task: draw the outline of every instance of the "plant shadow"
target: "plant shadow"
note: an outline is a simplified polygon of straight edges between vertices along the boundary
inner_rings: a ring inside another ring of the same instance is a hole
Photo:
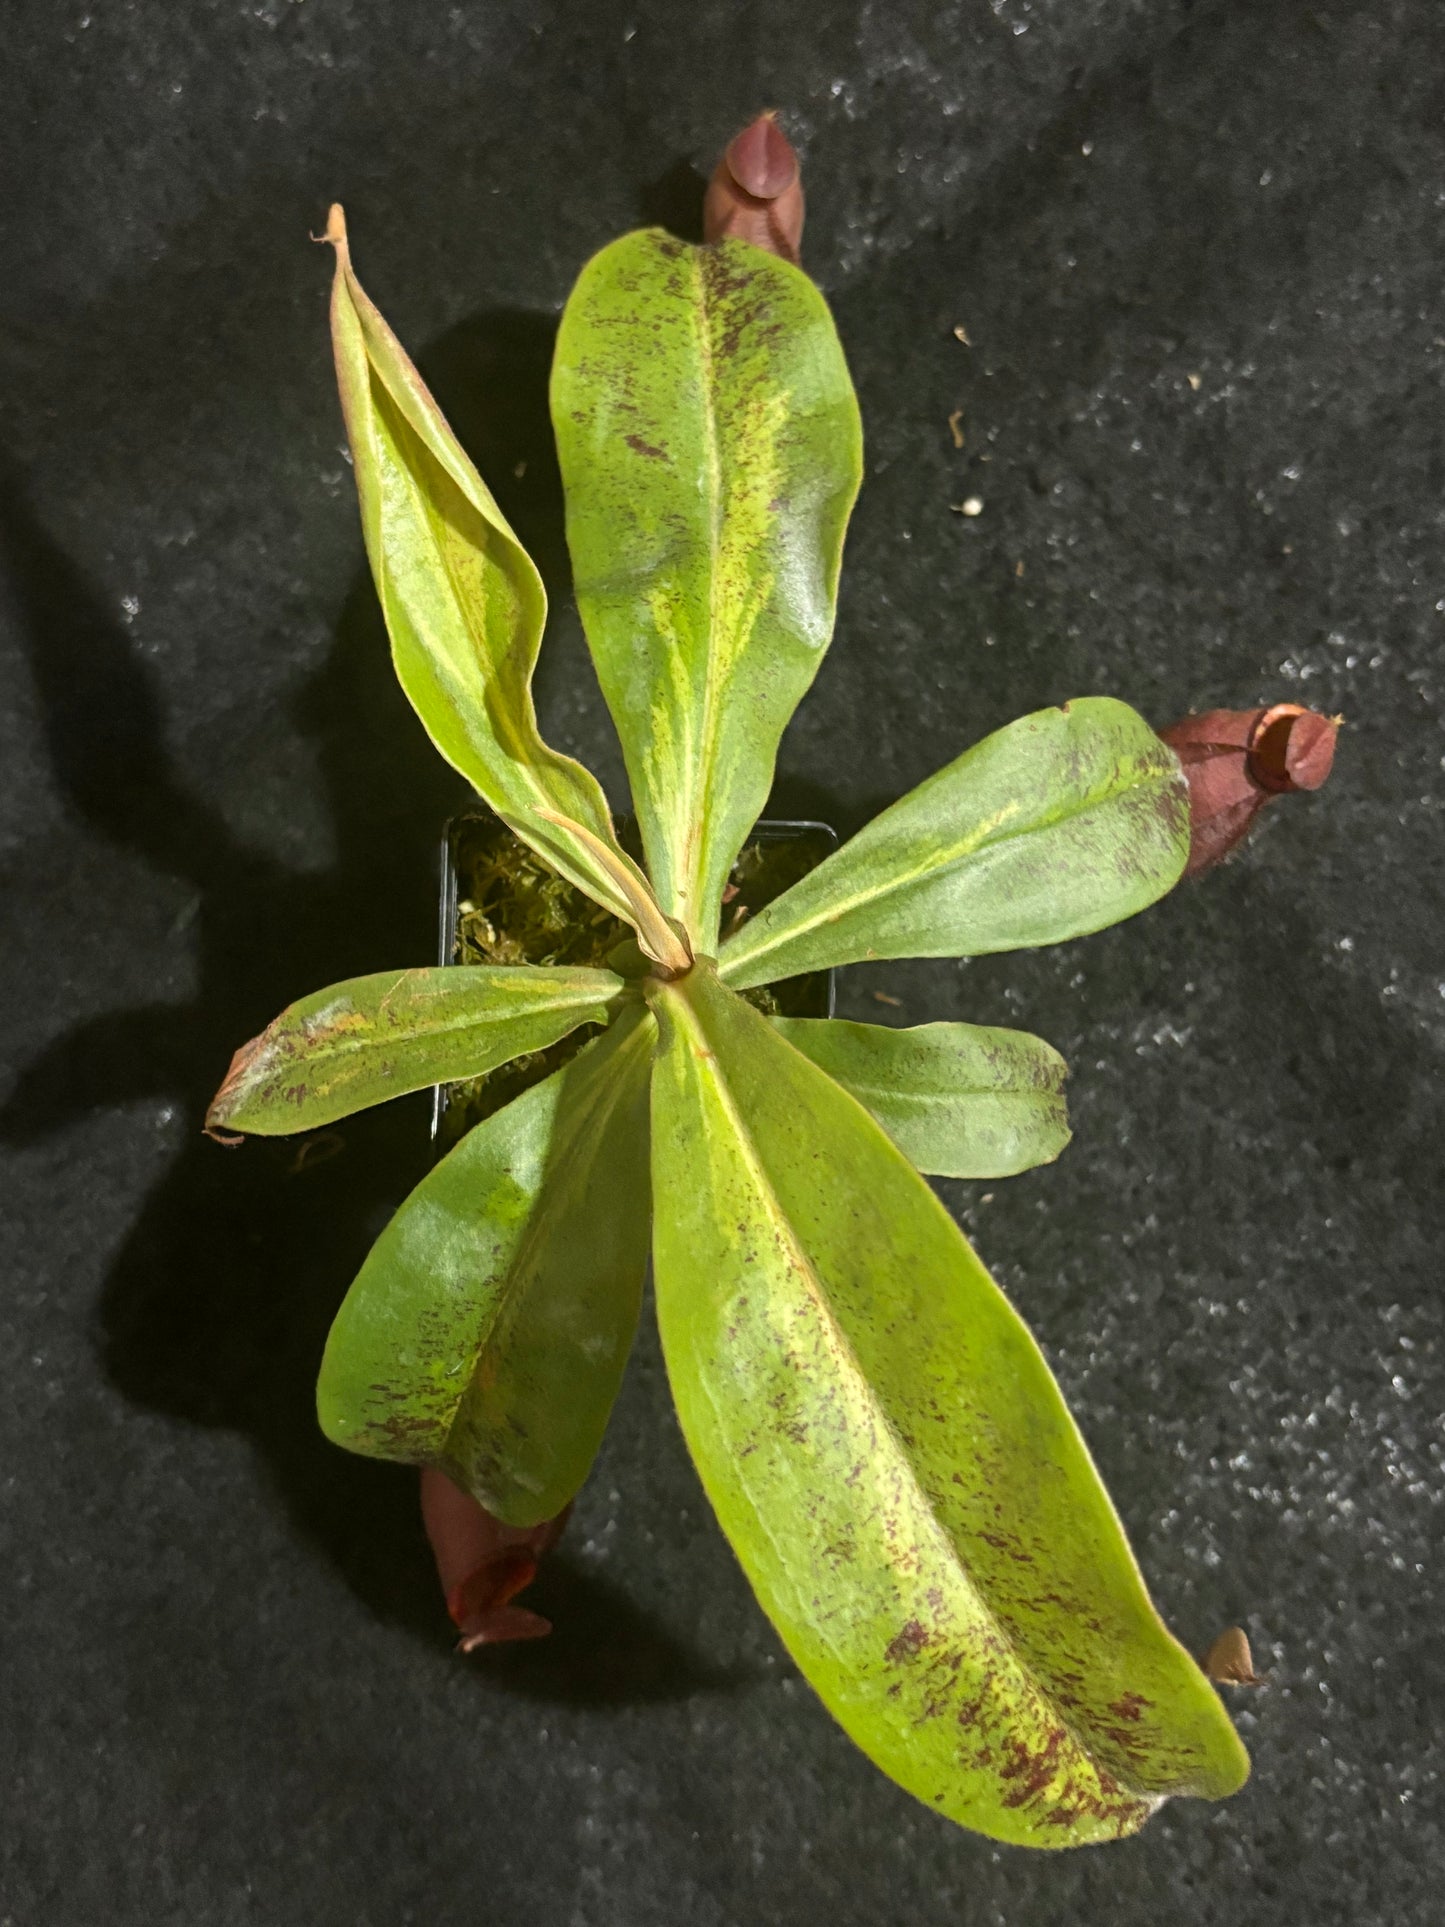
[[[679,157],[664,170],[644,185],[638,195],[638,213],[645,226],[662,226],[685,241],[700,243],[703,238],[702,213],[707,181],[689,158]]]
[[[437,838],[466,794],[417,727],[407,727],[371,582],[363,576],[346,600],[328,659],[298,700],[298,725],[317,748],[334,832],[335,859],[325,871],[300,874],[240,841],[217,810],[185,786],[166,747],[163,708],[150,673],[100,595],[33,517],[18,479],[0,471],[0,557],[13,591],[58,788],[94,837],[193,887],[198,905],[191,929],[199,987],[193,1001],[113,1012],[81,1022],[26,1065],[0,1115],[0,1141],[30,1145],[101,1107],[164,1097],[185,1109],[186,1148],[147,1198],[109,1270],[99,1309],[99,1345],[107,1375],[128,1400],[176,1419],[239,1431],[251,1439],[292,1519],[374,1614],[441,1649],[450,1635],[419,1516],[414,1474],[335,1451],[314,1424],[313,1384],[329,1322],[371,1241],[429,1162],[426,1098],[403,1099],[305,1140],[252,1140],[232,1151],[201,1137],[201,1121],[234,1049],[291,1000],[329,981],[434,955]],[[464,322],[423,358],[423,371],[519,534],[553,584],[566,576],[561,490],[545,401],[554,319],[503,310]],[[563,1549],[535,1590],[558,1631],[524,1655],[490,1654],[478,1674],[507,1692],[583,1703],[681,1697],[727,1680]],[[137,905],[135,927],[111,929],[117,947],[151,941],[148,906]]]

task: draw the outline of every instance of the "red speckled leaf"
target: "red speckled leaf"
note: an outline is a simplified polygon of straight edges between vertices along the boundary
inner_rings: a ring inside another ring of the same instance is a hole
[[[1212,1686],[1158,1618],[1104,1489],[1039,1349],[930,1190],[863,1108],[703,967],[653,995],[664,1035],[653,1077],[654,1258],[659,1319],[670,1378],[684,1431],[711,1501],[765,1609],[822,1700],[873,1760],[919,1798],[961,1823],[1005,1841],[1056,1848],[1132,1833],[1169,1794],[1228,1795],[1244,1781],[1248,1761]]]

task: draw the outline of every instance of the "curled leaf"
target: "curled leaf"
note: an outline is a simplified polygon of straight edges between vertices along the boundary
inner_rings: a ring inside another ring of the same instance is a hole
[[[545,808],[584,826],[625,866],[631,864],[617,845],[605,798],[597,781],[580,763],[549,748],[538,733],[531,683],[547,610],[542,580],[400,344],[355,277],[342,209],[333,206],[326,235],[337,255],[331,314],[337,374],[351,448],[366,545],[402,686],[441,755],[465,776],[506,823],[572,881],[621,917],[628,914],[612,878],[571,835],[541,814]]]

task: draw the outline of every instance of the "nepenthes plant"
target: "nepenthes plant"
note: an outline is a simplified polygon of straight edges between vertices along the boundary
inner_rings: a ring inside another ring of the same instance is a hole
[[[541,578],[355,273],[336,209],[333,336],[366,542],[401,684],[441,754],[545,865],[632,932],[599,967],[488,964],[396,969],[334,985],[292,1006],[237,1056],[210,1115],[218,1132],[305,1132],[402,1093],[469,1078],[576,1037],[572,1058],[466,1133],[417,1186],[375,1244],[334,1321],[317,1388],[322,1429],[348,1450],[439,1469],[510,1528],[539,1527],[561,1514],[587,1478],[620,1384],[652,1264],[657,1318],[677,1415],[706,1493],[763,1607],[818,1696],[875,1763],[931,1808],[999,1840],[1053,1848],[1128,1835],[1170,1795],[1227,1796],[1246,1779],[1248,1760],[1213,1685],[1156,1614],[1117,1516],[1039,1348],[924,1177],[1004,1177],[1055,1157],[1067,1141],[1061,1057],[1033,1035],[951,1022],[908,1028],[770,1015],[757,992],[781,980],[866,960],[966,956],[1060,943],[1132,916],[1173,887],[1189,858],[1189,790],[1177,755],[1124,702],[1096,696],[1027,716],[964,751],[753,917],[723,913],[730,871],[769,795],[781,735],[830,642],[845,528],[862,474],[859,411],[828,307],[800,268],[736,236],[696,247],[654,229],[625,235],[586,265],[561,317],[550,391],[577,599],[600,683],[623,746],[643,860],[628,855],[596,778],[540,739],[530,686],[546,615]]]

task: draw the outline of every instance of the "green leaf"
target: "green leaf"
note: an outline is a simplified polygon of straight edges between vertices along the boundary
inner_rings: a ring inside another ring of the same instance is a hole
[[[546,597],[541,578],[399,343],[354,276],[341,209],[333,208],[327,236],[337,251],[331,314],[335,358],[367,548],[400,682],[435,746],[513,830],[579,887],[627,921],[633,915],[612,871],[620,865],[646,888],[640,873],[618,846],[601,786],[580,763],[545,746],[538,733],[531,684],[546,615]],[[580,824],[606,846],[613,863],[605,867],[556,817]]]
[[[1006,1177],[1056,1159],[1070,1139],[1063,1088],[1068,1069],[1063,1058],[1040,1038],[1008,1029],[940,1022],[904,1030],[840,1020],[773,1018],[779,1033],[867,1108],[918,1171],[959,1178]]]
[[[273,1135],[311,1130],[370,1106],[439,1082],[478,1076],[522,1054],[542,1050],[585,1023],[607,1023],[611,1004],[626,989],[622,980],[606,970],[550,967],[449,966],[380,973],[342,982],[291,1005],[262,1034],[238,1050],[207,1117],[207,1128]]]
[[[525,1527],[555,1516],[580,1489],[600,1443],[635,1332],[646,1266],[648,1221],[647,1074],[656,1032],[651,1015],[634,1005],[568,1065],[475,1128],[413,1191],[374,1246],[336,1318],[324,1354],[317,1395],[321,1428],[333,1442],[368,1456],[439,1466],[505,1523]]]
[[[689,1447],[727,1536],[790,1652],[831,1711],[876,1763],[929,1806],[1000,1840],[1059,1847],[1133,1832],[1167,1794],[1228,1795],[1246,1778],[1248,1761],[1212,1686],[1158,1619],[1103,1487],[1038,1348],[928,1187],[863,1108],[703,968],[652,994],[664,1031],[653,1079],[654,1264],[659,1321],[671,1384]]]
[[[721,975],[739,989],[804,972],[875,958],[964,956],[1051,944],[1105,927],[1145,908],[1172,887],[1183,871],[1189,844],[1187,787],[1176,756],[1129,706],[1110,698],[1089,698],[1027,716],[991,735],[900,800],[739,931],[720,952]]]
[[[712,950],[727,872],[768,795],[781,731],[813,677],[831,635],[844,530],[861,477],[861,427],[844,357],[823,297],[798,269],[739,240],[697,248],[652,229],[625,236],[598,254],[584,270],[563,314],[552,371],[552,410],[567,500],[567,525],[579,606],[603,688],[622,741],[649,866],[660,900],[704,950]]]

